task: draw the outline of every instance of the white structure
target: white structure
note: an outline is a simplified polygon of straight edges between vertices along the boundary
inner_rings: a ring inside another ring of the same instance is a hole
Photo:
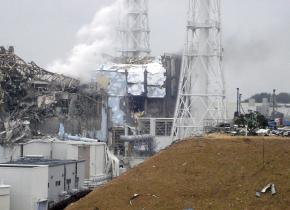
[[[10,186],[8,185],[1,185],[0,183],[0,209],[3,210],[10,210]]]
[[[155,151],[158,152],[164,149],[169,146],[172,142],[171,135],[172,126],[173,122],[173,118],[139,118],[138,121],[138,128],[141,133],[150,135],[154,137],[155,145]]]
[[[120,22],[119,34],[121,47],[120,51],[123,57],[147,57],[150,53],[150,32],[148,18],[148,0],[124,0],[124,5],[123,12],[126,13],[122,15]]]
[[[101,142],[94,142],[72,141],[63,141],[55,139],[48,140],[34,140],[27,143],[23,145],[23,156],[31,156],[29,155],[42,156],[48,159],[73,160],[85,160],[85,179],[91,179],[91,178],[105,175],[106,171],[106,144]]]
[[[13,161],[19,159],[21,154],[20,147],[19,145],[0,145],[0,163],[4,163],[9,161]]]
[[[61,201],[70,193],[80,190],[84,182],[84,161],[56,160],[49,160],[33,157],[35,158],[27,158],[17,161],[5,164],[0,164],[0,179],[11,186],[11,210],[46,210],[50,206]]]
[[[7,182],[11,187],[11,192],[10,196],[11,202],[10,210],[46,210],[48,201],[48,166],[32,166],[10,165],[12,166],[6,165],[0,165],[0,179],[4,180],[6,184]]]
[[[179,89],[172,135],[173,140],[185,138],[194,135],[202,135],[206,127],[215,125],[219,122],[223,122],[226,118],[225,91],[223,73],[221,67],[222,56],[220,16],[220,0],[189,0],[189,7],[186,42],[183,59],[183,64],[180,77]]]
[[[158,59],[142,65],[134,64],[113,64],[101,65],[96,72],[93,77],[94,81],[96,81],[100,88],[104,89],[108,94],[108,103],[112,110],[112,121],[114,127],[123,126],[126,124],[126,114],[123,108],[123,102],[128,95],[135,97],[145,96],[148,98],[158,98],[163,99],[166,95],[166,70],[162,64],[161,59]]]

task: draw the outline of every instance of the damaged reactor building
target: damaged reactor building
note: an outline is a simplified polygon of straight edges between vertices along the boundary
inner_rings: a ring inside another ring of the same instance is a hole
[[[124,155],[126,151],[126,140],[121,140],[123,136],[132,136],[149,135],[153,137],[166,137],[167,141],[166,145],[162,145],[163,140],[159,142],[155,139],[160,150],[169,144],[177,98],[182,55],[166,54],[154,59],[150,54],[150,33],[148,21],[148,0],[142,0],[125,2],[128,9],[122,19],[119,31],[121,46],[119,50],[120,57],[111,57],[107,63],[98,66],[92,67],[91,82],[83,84],[77,79],[45,70],[33,62],[28,63],[16,55],[12,46],[7,49],[0,47],[0,145],[9,145],[47,137],[57,137],[63,139],[89,138],[107,143],[108,147],[116,154]]]
[[[106,93],[97,92],[91,85],[81,85],[80,81],[63,75],[52,73],[41,68],[33,62],[27,63],[15,54],[13,46],[7,49],[0,47],[0,103],[1,108],[0,115],[0,140],[1,144],[10,144],[22,142],[34,136],[51,135],[55,135],[58,133],[59,125],[62,124],[66,127],[66,132],[72,135],[77,135],[95,138],[101,130],[102,112],[103,103],[106,103]]]
[[[107,62],[100,65],[92,66],[90,81],[85,83],[75,78],[49,71],[32,62],[27,62],[18,56],[13,47],[0,47],[0,160],[2,173],[1,178],[15,190],[16,186],[21,189],[23,183],[16,183],[12,175],[16,169],[20,173],[26,170],[26,163],[33,165],[38,169],[39,163],[49,169],[45,176],[38,176],[43,183],[37,187],[48,190],[48,194],[39,197],[43,202],[41,204],[32,197],[28,199],[29,205],[43,205],[53,209],[62,203],[67,203],[67,198],[78,193],[82,193],[84,189],[92,189],[120,174],[143,161],[156,152],[171,144],[171,133],[176,102],[177,98],[182,56],[171,54],[165,54],[157,58],[150,56],[149,31],[146,21],[147,11],[146,7],[147,1],[141,1],[128,1],[131,9],[125,18],[133,20],[124,22],[132,24],[119,32],[124,39],[123,46],[120,50],[121,56],[107,58]],[[51,175],[50,169],[55,167],[53,163],[57,163],[59,178],[70,164],[75,164],[76,169],[73,177],[53,179],[57,175]],[[13,202],[23,195],[19,194],[13,196]],[[50,177],[50,187],[47,187],[47,173]],[[15,204],[22,206],[22,203],[16,202],[12,209],[16,209]],[[139,7],[144,7],[144,12],[140,12]],[[136,31],[136,27],[145,29]],[[27,173],[33,172],[27,168]]]
[[[170,136],[177,94],[181,62],[181,56],[166,54],[158,59],[150,58],[144,58],[141,60],[134,59],[120,64],[116,63],[101,65],[94,73],[94,80],[99,88],[107,93],[108,101],[108,106],[111,107],[111,140],[110,144],[113,151],[124,153],[124,142],[119,139],[123,135],[133,135],[152,134],[150,131],[150,121],[157,120],[156,130],[162,136]]]
[[[14,52],[14,46],[7,49],[0,47],[0,76],[1,80],[0,93],[1,100],[0,137],[1,145],[11,145],[35,138],[39,138],[47,136],[58,136],[60,125],[65,128],[65,133],[69,135],[95,139],[106,142],[113,151],[124,153],[124,142],[120,142],[120,136],[127,134],[150,134],[150,118],[171,119],[161,123],[161,135],[170,136],[173,115],[176,101],[181,61],[181,56],[166,54],[158,59],[151,58],[133,59],[126,58],[126,61],[115,58],[114,63],[101,65],[92,73],[92,83],[82,84],[79,80],[63,75],[50,72],[38,66],[33,62],[27,63]],[[168,128],[164,130],[165,123]]]

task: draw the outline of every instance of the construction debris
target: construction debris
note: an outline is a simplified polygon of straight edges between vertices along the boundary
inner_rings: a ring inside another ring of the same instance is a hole
[[[132,201],[140,196],[139,194],[135,194],[130,198],[129,202],[132,207]]]
[[[261,197],[261,193],[265,193],[264,194],[268,192],[272,192],[271,193],[272,196],[276,194],[277,192],[275,186],[275,184],[270,183],[266,185],[260,192],[256,192],[256,196],[259,197]]]
[[[267,184],[261,191],[262,193],[266,193],[269,189],[271,189],[272,184]]]
[[[139,194],[135,194],[130,198],[129,202],[132,207],[133,205],[132,201],[136,199],[142,195]],[[159,198],[159,196],[152,194],[146,194],[142,196],[150,196],[155,198]]]
[[[256,193],[256,197],[260,197],[259,198],[261,197],[261,193],[257,191]]]
[[[9,144],[18,143],[30,137],[43,134],[48,135],[56,134],[60,123],[64,123],[69,130],[71,134],[78,135],[82,135],[89,132],[94,133],[101,125],[100,109],[102,108],[102,96],[98,95],[92,88],[84,85],[80,85],[80,81],[66,76],[50,72],[38,66],[33,62],[27,63],[14,53],[14,48],[10,46],[7,50],[3,47],[0,47],[0,144]]]
[[[276,189],[274,184],[272,184],[271,189],[271,194],[274,195],[276,194]]]

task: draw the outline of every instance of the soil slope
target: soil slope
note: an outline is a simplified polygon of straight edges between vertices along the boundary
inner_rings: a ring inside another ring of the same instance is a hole
[[[67,208],[67,210],[181,210],[189,208],[196,210],[281,210],[290,209],[290,139],[270,138],[260,138],[206,137],[208,138],[194,139],[180,142],[163,151],[141,165],[133,169],[106,185],[96,190],[83,199]],[[277,195],[263,194],[261,198],[255,197],[255,192],[269,183],[275,183],[278,192]],[[129,200],[135,193],[141,195],[132,201],[132,205],[130,205]],[[263,164],[263,141],[265,154],[264,156],[265,164]]]

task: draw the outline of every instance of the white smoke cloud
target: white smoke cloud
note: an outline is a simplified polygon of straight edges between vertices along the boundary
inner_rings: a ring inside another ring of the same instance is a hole
[[[69,53],[66,59],[62,60],[57,60],[48,65],[47,69],[54,72],[70,76],[76,78],[80,79],[82,81],[86,81],[90,78],[90,73],[97,68],[98,64],[106,62],[105,58],[103,58],[102,54],[113,54],[116,47],[116,27],[118,23],[118,19],[120,16],[120,10],[123,0],[116,0],[114,3],[97,11],[91,23],[88,24],[82,27],[76,34],[77,42],[76,44]]]

